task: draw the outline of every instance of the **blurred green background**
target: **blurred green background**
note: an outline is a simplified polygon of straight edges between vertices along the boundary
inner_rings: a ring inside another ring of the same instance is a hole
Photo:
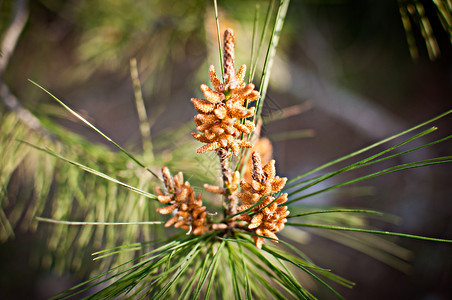
[[[300,0],[291,2],[273,70],[263,116],[278,118],[283,111],[284,118],[264,125],[261,134],[272,139],[278,173],[289,178],[424,121],[451,108],[452,82],[452,50],[450,36],[438,17],[438,11],[433,1]],[[171,140],[189,140],[194,110],[189,98],[201,96],[199,85],[208,80],[208,64],[219,64],[213,5],[211,1],[111,0],[76,1],[72,0],[2,0],[0,4],[0,35],[3,39],[16,10],[23,7],[29,14],[23,31],[0,79],[23,107],[48,124],[58,124],[70,131],[80,134],[89,141],[108,146],[103,139],[67,115],[46,95],[26,79],[36,81],[86,117],[115,141],[133,151],[140,152],[141,140],[129,65],[130,58],[137,58],[145,105],[152,123],[151,136],[161,140],[153,149],[160,162],[180,165],[172,151],[186,144]],[[398,239],[398,243],[413,252],[411,273],[405,274],[367,256],[314,235],[302,247],[317,263],[357,283],[353,290],[339,289],[347,299],[451,299],[452,259],[450,246],[420,241]],[[388,229],[400,232],[452,239],[452,178],[449,166],[436,166],[391,175],[309,200],[312,205],[339,205],[372,208],[400,216],[400,223]],[[22,230],[20,221],[15,224],[15,237],[0,244],[0,299],[41,299],[79,282],[85,276],[73,270],[57,273],[51,264],[44,267],[31,258],[34,251],[41,247],[39,231]],[[260,8],[260,21],[264,16],[268,1],[229,1],[219,1],[220,28],[232,27],[236,31],[238,64],[249,64],[256,3]],[[399,10],[413,3],[422,3],[440,52],[436,57],[428,52],[422,32],[412,19],[412,33],[418,54],[416,60],[411,57]],[[450,142],[411,155],[407,160],[451,154],[452,146]],[[26,173],[15,172],[8,190],[20,189],[28,178]],[[450,117],[436,123],[443,135],[451,134],[452,122]],[[2,100],[0,110],[3,119],[11,109]],[[181,130],[181,136],[164,135],[169,130]],[[21,197],[21,192],[11,192],[8,197]],[[7,216],[12,207],[5,204],[4,211]],[[187,146],[195,152],[196,146],[192,143]],[[172,149],[164,143],[177,145]]]

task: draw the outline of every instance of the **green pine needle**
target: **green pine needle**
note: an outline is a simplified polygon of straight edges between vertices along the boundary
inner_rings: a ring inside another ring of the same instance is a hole
[[[320,171],[326,168],[353,157],[368,151],[399,137],[407,134],[411,132],[427,125],[452,113],[452,109],[441,114],[427,121],[412,127],[409,129],[377,142],[369,146],[356,151],[350,154],[324,164],[309,171],[301,174],[287,181],[287,187],[291,187],[294,182],[298,181],[298,180],[316,172]]]
[[[312,211],[304,213],[294,215],[290,215],[286,218],[291,218],[305,216],[316,214],[331,213],[352,213],[369,214],[382,215],[382,213],[377,211],[370,210],[356,209],[333,209],[329,210],[324,210]]]
[[[376,230],[366,229],[352,228],[340,226],[320,224],[300,223],[287,222],[286,225],[289,226],[298,226],[305,227],[318,228],[332,230],[350,231],[357,232],[377,234],[385,235],[390,236],[394,236],[407,238],[423,240],[429,241],[449,243],[452,243],[452,240],[443,239],[437,238],[433,238],[420,236],[408,234]]]
[[[77,162],[71,160],[49,149],[45,149],[28,143],[24,141],[22,142],[38,150],[43,151],[49,154],[65,161],[71,164],[76,166],[85,171],[95,175],[101,178],[103,178],[128,189],[139,194],[147,197],[154,200],[157,200],[157,196],[144,191],[137,188],[129,185],[109,176],[101,172],[95,170]]]
[[[150,173],[156,178],[159,180],[161,180],[157,175],[137,159],[130,153],[120,146],[110,138],[92,124],[80,115],[65,104],[55,96],[44,88],[29,78],[28,80],[46,93],[59,103],[61,105],[73,115],[95,131],[112,144],[141,167],[143,168]]]

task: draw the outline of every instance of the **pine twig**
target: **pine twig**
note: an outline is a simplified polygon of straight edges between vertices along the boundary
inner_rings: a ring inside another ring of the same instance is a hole
[[[224,217],[226,218],[231,215],[237,214],[237,200],[234,196],[230,194],[227,187],[232,181],[232,172],[229,165],[229,160],[230,154],[225,148],[220,148],[217,152],[219,157],[224,187],[226,192],[224,197]]]
[[[0,77],[1,79],[17,44],[17,42],[23,30],[28,19],[29,13],[26,0],[15,0],[14,15],[11,21],[3,34],[3,38],[1,42],[0,69]]]
[[[135,57],[130,60],[130,69],[131,77],[133,85],[135,100],[136,107],[140,124],[139,127],[141,135],[143,151],[150,154],[150,159],[153,160],[154,158],[152,141],[151,140],[151,128],[147,114],[142,93],[141,84],[139,77],[138,70],[137,61]]]
[[[18,0],[13,3],[15,3],[13,16],[11,21],[5,31],[0,46],[0,97],[7,108],[14,112],[22,122],[32,129],[44,136],[50,137],[52,136],[47,130],[43,128],[39,120],[28,110],[22,105],[18,99],[10,90],[7,84],[3,80],[3,75],[7,67],[22,32],[28,20],[29,12],[26,0]]]

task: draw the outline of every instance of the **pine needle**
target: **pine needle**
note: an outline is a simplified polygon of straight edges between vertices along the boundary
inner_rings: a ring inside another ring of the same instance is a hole
[[[286,226],[295,226],[308,227],[325,229],[332,230],[350,231],[377,234],[385,235],[390,236],[394,236],[407,238],[423,240],[429,241],[449,243],[452,243],[452,240],[443,239],[437,238],[433,238],[427,237],[408,234],[392,232],[367,229],[351,228],[340,226],[329,225],[321,224],[299,223],[286,222]]]
[[[138,222],[99,222],[73,221],[69,221],[59,220],[47,218],[40,217],[36,217],[35,219],[40,222],[57,224],[64,225],[80,226],[91,225],[103,225],[112,226],[133,225],[153,225],[162,224],[164,223],[160,221]]]
[[[30,79],[28,79],[29,81],[38,87],[50,96],[55,100],[67,110],[76,117],[99,134],[108,141],[121,151],[127,156],[140,166],[150,173],[156,178],[159,180],[161,180],[157,175],[142,163],[136,159],[133,155],[120,146],[110,138],[97,128],[79,114],[70,108],[55,96],[38,84]]]

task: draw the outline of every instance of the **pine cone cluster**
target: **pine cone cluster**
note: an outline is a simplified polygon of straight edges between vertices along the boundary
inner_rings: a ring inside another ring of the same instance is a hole
[[[255,127],[254,123],[245,119],[254,116],[254,108],[247,108],[245,105],[246,101],[251,102],[257,100],[260,96],[258,91],[254,90],[254,85],[251,83],[247,84],[243,83],[246,70],[246,66],[244,64],[235,75],[234,65],[234,36],[231,29],[225,30],[225,43],[224,72],[223,76],[225,80],[225,84],[221,83],[217,76],[213,64],[209,69],[209,76],[214,90],[204,84],[201,85],[201,89],[206,99],[191,98],[191,101],[198,113],[194,118],[196,129],[201,133],[191,133],[196,140],[206,144],[197,150],[198,153],[204,153],[208,151],[213,151],[223,148],[227,150],[232,150],[233,154],[237,156],[239,152],[240,148],[251,148],[252,144],[238,138],[243,134],[248,134],[254,131]]]
[[[174,224],[174,227],[183,229],[188,231],[192,230],[193,234],[198,235],[208,232],[206,207],[202,205],[201,193],[196,199],[194,190],[188,182],[183,183],[183,175],[180,171],[176,176],[172,177],[167,167],[163,165],[162,170],[163,180],[166,191],[161,191],[163,190],[156,186],[156,191],[158,195],[158,201],[168,205],[163,207],[157,208],[157,212],[161,214],[166,214],[175,213],[165,224],[165,228]]]
[[[254,207],[248,212],[241,214],[239,219],[249,223],[248,228],[253,229],[258,236],[254,236],[254,240],[256,245],[260,250],[264,241],[263,235],[278,241],[278,239],[275,233],[281,231],[284,227],[284,223],[288,222],[286,218],[289,214],[287,206],[279,206],[287,201],[287,193],[282,194],[277,199],[271,195],[280,191],[285,185],[287,178],[282,178],[275,176],[276,172],[275,167],[275,161],[272,160],[262,168],[261,158],[258,152],[252,153],[252,162],[253,166],[251,183],[249,183],[242,179],[240,185],[243,192],[236,194],[242,201],[242,205],[237,208],[238,211],[244,211],[249,209],[258,202],[260,203]]]

